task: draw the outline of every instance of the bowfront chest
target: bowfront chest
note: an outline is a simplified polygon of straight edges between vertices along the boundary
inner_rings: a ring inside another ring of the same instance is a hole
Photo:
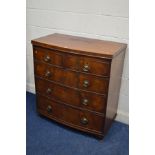
[[[53,34],[47,36],[32,40],[33,47],[34,65],[35,82],[37,105],[37,112],[42,115],[47,117],[50,119],[73,128],[96,135],[98,137],[103,138],[106,133],[107,132],[116,116],[119,96],[120,87],[126,44],[93,39],[84,38],[60,34]]]

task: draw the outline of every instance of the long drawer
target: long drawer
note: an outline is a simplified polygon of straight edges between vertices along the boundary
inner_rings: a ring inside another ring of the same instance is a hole
[[[35,46],[34,53],[34,59],[47,63],[52,64],[58,66],[62,66],[63,59],[63,55],[61,53],[57,52],[54,51],[56,50],[49,50],[44,48],[36,47]]]
[[[92,76],[85,74],[75,72],[52,66],[44,63],[38,62],[35,61],[34,65],[35,71],[35,75],[36,75],[45,79],[51,80],[68,86],[82,89],[98,93],[105,94],[108,92],[109,78],[104,78],[93,76]]]
[[[106,96],[104,95],[98,95],[96,94],[83,91],[76,90],[66,87],[56,84],[53,83],[45,80],[39,79],[41,78],[36,78],[36,91],[41,94],[50,98],[51,99],[66,103],[67,104],[72,105],[78,107],[79,107],[97,112],[99,112],[103,114],[105,110],[106,104]]]
[[[103,129],[104,118],[102,116],[94,115],[93,113],[80,110],[75,109],[64,105],[62,104],[57,103],[49,100],[39,95],[37,97],[37,108],[38,112],[48,117],[49,118],[64,122],[64,124],[71,125],[79,126],[79,127],[95,131],[101,132]]]

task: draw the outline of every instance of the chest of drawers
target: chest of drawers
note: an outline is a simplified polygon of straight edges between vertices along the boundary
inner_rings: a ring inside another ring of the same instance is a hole
[[[90,39],[66,35],[60,34],[53,34],[47,36],[32,40],[33,47],[34,65],[35,83],[37,102],[37,109],[38,113],[60,123],[79,130],[96,135],[102,139],[110,127],[117,114],[117,110],[119,94],[123,64],[126,47],[126,44],[99,40],[95,39]]]

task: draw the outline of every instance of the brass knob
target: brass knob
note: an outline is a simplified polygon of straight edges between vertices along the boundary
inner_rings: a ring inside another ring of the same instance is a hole
[[[81,124],[86,125],[88,124],[88,122],[87,118],[83,117],[81,120]]]
[[[51,72],[47,70],[45,74],[45,77],[50,77],[51,76]]]
[[[47,55],[44,57],[44,61],[47,62],[51,61],[51,60],[50,56]]]
[[[83,85],[86,89],[89,85],[89,81],[88,80],[84,80]]]
[[[83,99],[82,104],[84,105],[88,105],[88,99]]]
[[[47,110],[50,114],[52,112],[52,108],[49,104],[47,107]]]
[[[88,72],[90,69],[89,65],[87,64],[86,63],[83,67],[83,71],[86,72]]]
[[[46,91],[47,94],[51,94],[52,91],[49,87]]]

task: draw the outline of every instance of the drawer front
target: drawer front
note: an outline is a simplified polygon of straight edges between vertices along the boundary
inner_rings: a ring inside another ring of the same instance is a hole
[[[36,47],[34,49],[34,59],[36,59],[36,60],[51,64],[59,66],[62,66],[63,58],[63,56],[61,54],[54,51],[42,48]]]
[[[98,112],[103,113],[105,109],[106,103],[106,97],[102,95],[98,95],[91,93],[87,93],[83,91],[77,91],[73,89],[65,87],[58,85],[55,84],[38,78],[36,78],[36,91],[41,94],[47,96],[52,99],[69,104],[71,105]]]
[[[80,71],[94,74],[104,76],[109,76],[110,74],[110,63],[106,60],[104,61],[103,59],[103,61],[99,59],[84,57],[80,57],[79,68]]]
[[[82,74],[80,74],[79,77],[79,86],[77,86],[81,89],[88,90],[88,91],[92,91],[94,92],[104,94],[102,93],[106,94],[108,92],[109,78],[101,78],[93,76],[86,75]]]
[[[80,110],[79,110],[66,106],[65,105],[56,103],[57,102],[50,101],[43,97],[38,95],[37,98],[37,108],[38,112],[39,112],[48,117],[52,119],[53,118],[58,119],[59,121],[61,120],[67,123],[78,126],[83,127],[83,128],[98,131],[102,131],[103,127],[104,117],[96,115],[93,114],[93,113]]]
[[[65,70],[57,68],[58,67],[53,67],[43,63],[35,62],[35,66],[34,64],[35,69],[35,73],[36,75],[46,79],[61,83],[65,85],[67,85],[73,87],[77,87],[78,80],[77,75],[75,72]]]

